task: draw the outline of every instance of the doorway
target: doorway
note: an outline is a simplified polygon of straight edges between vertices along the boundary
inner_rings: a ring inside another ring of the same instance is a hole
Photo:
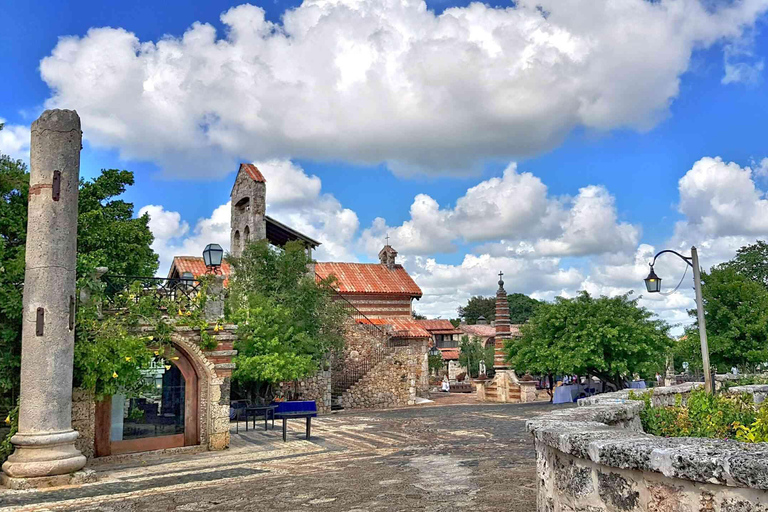
[[[198,376],[188,356],[182,350],[174,349],[171,355],[155,357],[149,367],[141,370],[144,377],[144,386],[135,396],[127,397],[123,394],[115,394],[96,405],[95,453],[96,457],[180,447],[199,444],[199,407]]]

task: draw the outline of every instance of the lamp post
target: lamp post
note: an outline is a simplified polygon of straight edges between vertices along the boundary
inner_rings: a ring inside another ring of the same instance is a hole
[[[698,258],[697,248],[691,247],[691,257],[686,257],[672,250],[663,250],[656,254],[650,264],[650,274],[644,279],[648,293],[656,293],[661,291],[661,279],[654,273],[654,265],[658,256],[664,253],[671,253],[676,255],[693,268],[695,293],[696,297],[699,330],[700,336],[705,383],[705,389],[707,393],[712,393],[713,389],[711,378],[708,347],[705,320],[701,287],[701,281],[700,266]]]
[[[221,266],[224,252],[220,245],[216,244],[208,244],[203,251],[203,257],[206,268],[208,272],[215,274],[219,271]]]

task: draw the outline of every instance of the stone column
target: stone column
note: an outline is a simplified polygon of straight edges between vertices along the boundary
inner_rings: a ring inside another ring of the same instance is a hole
[[[33,480],[37,477],[51,477],[75,472],[85,466],[86,458],[73,445],[79,434],[71,426],[73,362],[79,167],[82,136],[79,117],[74,110],[47,110],[32,125],[25,283],[24,287],[19,432],[11,438],[16,450],[1,467],[8,477]]]
[[[224,305],[225,300],[224,291],[224,286],[225,276],[219,275],[215,275],[207,290],[207,299],[204,306],[204,318],[209,322],[215,322],[221,319],[224,315]]]

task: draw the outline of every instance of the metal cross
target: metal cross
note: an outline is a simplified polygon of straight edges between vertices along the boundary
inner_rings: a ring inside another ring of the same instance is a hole
[[[503,274],[504,273],[500,271],[499,274],[500,279],[502,279]]]
[[[389,245],[389,238],[388,233],[385,238],[386,240],[386,245]]]

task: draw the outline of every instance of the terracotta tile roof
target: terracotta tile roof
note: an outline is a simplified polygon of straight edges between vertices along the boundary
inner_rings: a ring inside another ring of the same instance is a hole
[[[178,275],[181,276],[186,272],[191,272],[195,278],[196,277],[206,274],[207,270],[202,257],[188,256],[175,256],[168,274],[168,278],[172,277],[174,270],[178,271]],[[225,260],[223,260],[221,268],[223,275],[228,277],[230,274],[230,264]],[[225,280],[225,285],[227,284]]]
[[[240,163],[240,171],[245,171],[254,181],[259,182],[266,183],[265,178],[255,165],[246,163]]]
[[[416,320],[419,324],[432,334],[462,334],[462,332],[453,327],[453,324],[448,320],[437,319],[439,320]]]
[[[458,329],[471,337],[475,336],[483,338],[492,337],[496,335],[495,327],[490,325],[479,325],[460,325]]]
[[[315,271],[321,280],[333,275],[337,278],[337,288],[340,293],[359,294],[389,294],[406,295],[417,298],[422,297],[422,291],[401,265],[395,265],[391,271],[384,265],[378,263],[374,264],[348,263],[318,262],[315,266]]]
[[[419,338],[431,338],[431,334],[419,324],[419,321],[407,317],[401,316],[399,317],[390,317],[370,319],[366,321],[365,319],[358,320],[358,323],[368,323],[381,326],[386,326],[396,337]]]
[[[460,325],[458,329],[471,337],[473,336],[477,336],[482,338],[495,337],[496,333],[495,326],[487,325],[481,325],[478,324],[474,325]],[[520,324],[510,324],[510,334],[514,337],[520,336],[521,334],[520,330],[521,326]]]
[[[460,351],[458,348],[440,348],[441,353],[444,360],[458,360]]]

